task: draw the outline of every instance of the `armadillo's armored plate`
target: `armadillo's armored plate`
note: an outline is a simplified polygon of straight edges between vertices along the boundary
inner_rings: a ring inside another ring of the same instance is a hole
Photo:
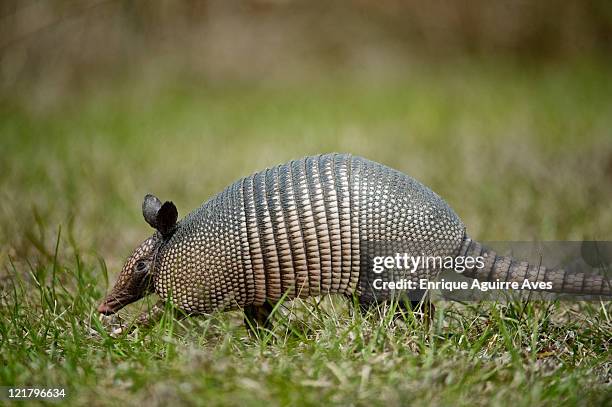
[[[396,251],[421,251],[415,254],[456,255],[464,236],[464,225],[448,205],[436,194],[409,176],[380,164],[358,157],[341,154],[329,154],[300,159],[259,172],[234,183],[180,221],[160,251],[160,261],[154,288],[164,298],[171,297],[176,304],[188,312],[200,313],[260,304],[267,300],[277,300],[287,293],[287,298],[304,297],[329,293],[356,294],[366,298],[385,299],[391,292],[372,288],[372,258],[380,249]],[[419,270],[406,278],[423,277],[438,270]]]

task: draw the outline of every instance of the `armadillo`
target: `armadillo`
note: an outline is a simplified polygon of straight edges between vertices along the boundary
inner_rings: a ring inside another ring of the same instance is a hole
[[[379,163],[348,154],[326,154],[298,159],[239,179],[178,222],[178,212],[172,201],[163,203],[152,195],[145,196],[142,209],[144,218],[157,231],[134,250],[121,271],[114,287],[98,308],[99,313],[113,314],[126,305],[154,292],[161,298],[156,311],[168,300],[187,314],[205,314],[220,310],[240,309],[265,319],[271,305],[281,300],[333,294],[357,297],[360,302],[386,301],[392,294],[387,290],[374,290],[371,286],[371,271],[364,255],[368,242],[391,242],[405,249],[417,242],[422,255],[447,256],[483,256],[485,267],[468,269],[463,274],[468,277],[493,281],[551,281],[552,291],[611,296],[611,285],[603,276],[583,273],[569,274],[561,269],[551,269],[501,256],[470,239],[461,220],[441,197],[413,178]],[[441,269],[420,269],[408,277],[414,279],[435,278]],[[151,321],[153,310],[141,316],[140,321]]]

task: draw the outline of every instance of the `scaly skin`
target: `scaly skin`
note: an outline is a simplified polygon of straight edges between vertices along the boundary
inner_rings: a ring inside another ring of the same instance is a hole
[[[126,263],[112,291],[99,307],[100,313],[111,314],[127,304],[155,291],[164,302],[171,298],[174,305],[189,314],[204,314],[219,310],[244,309],[264,322],[260,314],[284,296],[288,299],[331,294],[356,295],[363,305],[387,300],[395,294],[388,290],[374,290],[371,286],[371,265],[368,260],[380,242],[393,251],[429,256],[453,257],[467,253],[483,255],[487,261],[485,269],[465,271],[467,277],[521,281],[525,278],[539,281],[547,278],[553,282],[553,291],[603,295],[610,295],[610,285],[600,276],[577,275],[570,278],[563,270],[549,270],[542,273],[524,263],[511,261],[481,247],[466,236],[465,227],[453,210],[436,194],[413,178],[380,164],[362,158],[344,154],[330,154],[303,158],[256,173],[234,183],[176,223],[178,214],[172,202],[161,203],[157,198],[147,195],[143,204],[143,217],[158,231],[138,247]],[[434,279],[441,270],[421,268],[403,277],[417,281],[422,278]],[[143,316],[143,321],[152,321],[149,317]]]

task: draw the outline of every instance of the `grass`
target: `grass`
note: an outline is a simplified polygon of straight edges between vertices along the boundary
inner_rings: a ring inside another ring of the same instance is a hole
[[[151,233],[140,214],[140,201],[147,191],[175,202],[183,215],[239,176],[301,155],[330,151],[347,151],[380,161],[417,177],[446,199],[467,224],[470,235],[480,240],[609,239],[612,228],[612,83],[605,63],[531,68],[470,63],[443,67],[414,67],[401,77],[377,82],[338,77],[305,83],[265,84],[242,83],[213,84],[192,78],[137,79],[49,99],[33,92],[21,97],[5,95],[0,102],[0,242],[0,385],[66,386],[68,404],[151,403],[161,405],[177,402],[207,405],[320,404],[390,405],[419,404],[448,405],[601,405],[612,403],[611,310],[610,303],[556,304],[439,304],[430,329],[410,314],[393,323],[389,309],[380,317],[351,313],[349,305],[338,299],[289,303],[279,314],[272,333],[249,339],[237,312],[179,321],[167,318],[154,328],[111,339],[94,310],[132,248]],[[146,300],[121,311],[127,321],[148,304]]]

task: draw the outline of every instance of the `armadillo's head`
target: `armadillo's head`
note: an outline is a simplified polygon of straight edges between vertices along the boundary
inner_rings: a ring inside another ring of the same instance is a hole
[[[166,202],[162,205],[158,198],[150,194],[145,196],[142,208],[145,220],[158,231],[155,234],[143,242],[136,248],[127,260],[112,290],[97,308],[100,313],[108,315],[115,313],[125,306],[146,296],[153,292],[153,278],[157,264],[157,255],[161,246],[174,232],[178,215],[175,205],[171,202]]]

